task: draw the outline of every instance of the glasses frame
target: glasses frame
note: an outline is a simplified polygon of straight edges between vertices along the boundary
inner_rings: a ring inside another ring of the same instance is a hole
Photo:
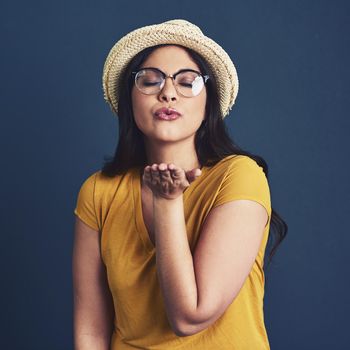
[[[204,75],[201,73],[195,70],[191,69],[181,69],[175,73],[173,74],[166,75],[164,72],[159,69],[155,67],[144,67],[142,68],[141,68],[136,71],[132,71],[131,74],[135,76],[134,81],[135,85],[140,92],[146,95],[153,95],[158,93],[163,89],[165,82],[166,78],[170,77],[171,78],[172,78],[173,83],[176,90],[179,94],[185,97],[195,97],[199,95],[200,94],[193,96],[187,96],[183,94],[177,89],[177,85],[175,82],[176,76],[181,73],[189,71],[192,72],[196,73],[200,76],[201,76],[204,82],[204,86],[209,78],[209,75]],[[137,75],[141,70],[154,70],[162,74],[163,79],[160,85],[160,88],[158,92],[147,94],[140,89],[137,85],[136,83]],[[202,88],[200,92],[201,92],[203,88]]]

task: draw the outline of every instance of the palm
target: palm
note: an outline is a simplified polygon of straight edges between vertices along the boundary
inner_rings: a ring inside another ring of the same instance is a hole
[[[144,172],[143,179],[145,183],[151,190],[154,196],[162,197],[168,199],[172,199],[176,198],[181,195],[186,188],[201,174],[201,170],[196,168],[185,172],[182,168],[175,166],[177,165],[169,164],[162,163],[160,164],[154,164],[151,166],[145,166]]]

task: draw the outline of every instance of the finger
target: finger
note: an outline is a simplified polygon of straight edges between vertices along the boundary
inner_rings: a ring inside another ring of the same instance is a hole
[[[202,173],[201,169],[197,168],[191,170],[186,173],[186,178],[187,176],[188,181],[192,182],[193,181],[201,175]]]
[[[155,184],[159,183],[160,179],[158,168],[158,166],[155,162],[151,167],[151,171],[152,183]]]
[[[162,180],[169,180],[170,178],[170,174],[167,164],[163,163],[161,163],[158,168],[160,171],[160,176]]]
[[[202,170],[198,168],[196,170],[195,168],[194,175],[195,177],[199,177],[202,173]]]
[[[144,179],[149,180],[147,181],[151,181],[152,180],[151,173],[151,168],[150,166],[146,166],[144,170]]]
[[[171,163],[170,166],[171,164],[171,175],[175,178],[180,178],[183,170],[179,167],[178,167]]]
[[[161,185],[163,193],[168,193],[169,185],[169,183],[167,182],[162,182]]]
[[[162,171],[166,170],[167,169],[167,165],[164,163],[160,163],[158,167],[159,170]]]
[[[189,172],[185,172],[185,174],[187,181],[191,183],[193,180],[194,182],[194,177],[192,173],[192,171],[187,171]]]

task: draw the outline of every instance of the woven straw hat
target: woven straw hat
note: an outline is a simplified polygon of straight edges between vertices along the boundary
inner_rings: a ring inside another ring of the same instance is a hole
[[[227,115],[232,108],[238,92],[239,84],[236,69],[231,59],[221,46],[211,39],[203,34],[200,28],[188,21],[181,19],[174,19],[159,24],[149,25],[133,30],[116,42],[110,51],[106,59],[103,70],[103,86],[104,98],[109,104],[113,112],[117,115],[119,94],[118,87],[118,83],[122,73],[131,59],[138,53],[146,48],[161,44],[177,44],[192,49],[201,55],[207,62],[210,66],[217,81],[221,112],[223,118]]]

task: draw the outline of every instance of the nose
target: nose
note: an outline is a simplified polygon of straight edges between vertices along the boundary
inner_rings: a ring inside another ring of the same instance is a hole
[[[175,87],[173,78],[168,76],[168,77],[165,78],[164,85],[162,89],[159,94],[159,99],[162,101],[176,101],[178,98],[177,92]]]

